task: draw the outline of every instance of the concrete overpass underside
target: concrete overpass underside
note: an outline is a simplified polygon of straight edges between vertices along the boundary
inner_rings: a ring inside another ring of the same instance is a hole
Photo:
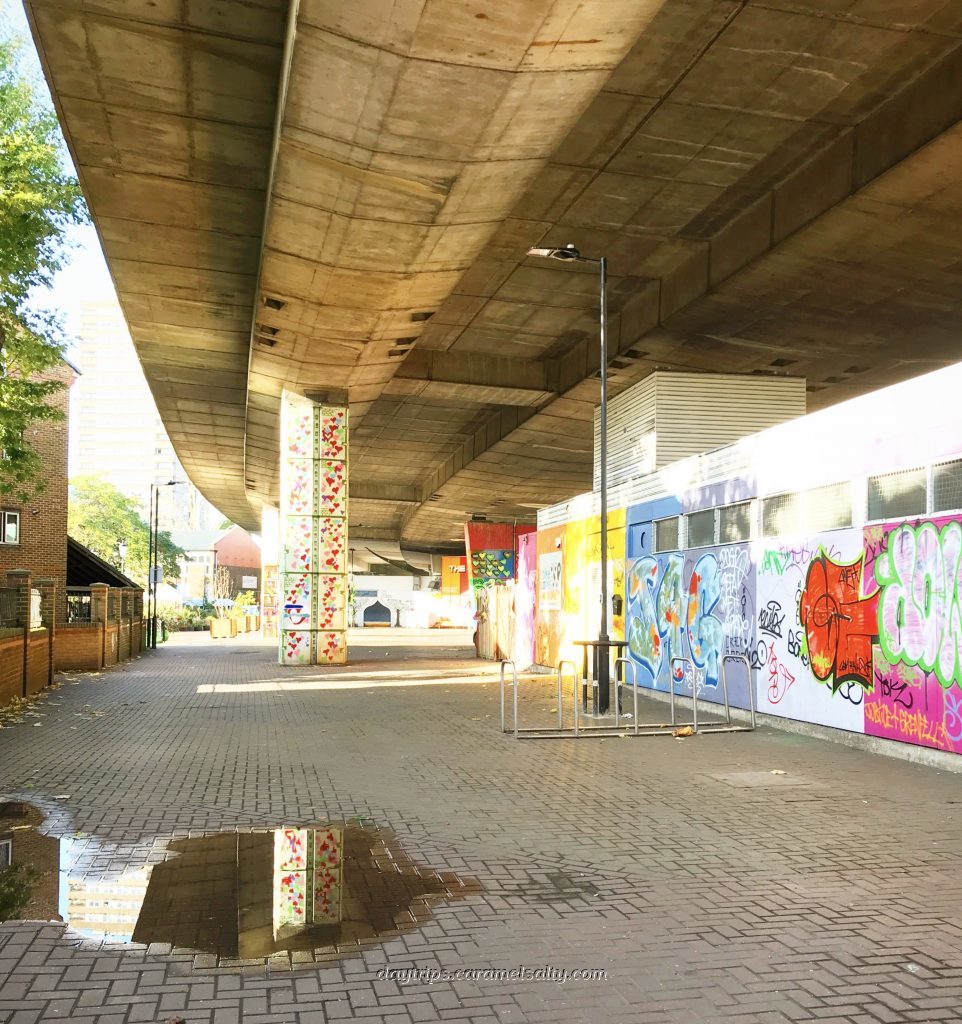
[[[610,257],[613,391],[659,368],[806,376],[811,409],[959,360],[962,274],[962,0],[299,0],[27,0],[44,66],[141,361],[176,449],[193,481],[232,520],[256,529],[260,505],[277,501],[278,400],[283,387],[351,406],[353,535],[438,550],[455,545],[471,513],[516,519],[591,486],[591,414],[597,398],[597,281],[592,268],[526,260],[528,246],[544,241]]]

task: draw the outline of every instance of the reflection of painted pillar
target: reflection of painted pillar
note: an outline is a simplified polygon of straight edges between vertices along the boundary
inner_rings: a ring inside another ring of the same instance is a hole
[[[275,939],[297,934],[315,926],[339,923],[342,919],[343,861],[343,829],[336,827],[317,829],[284,828],[275,831],[273,870],[274,907],[273,912],[273,933]]]
[[[281,433],[281,531],[282,551],[280,662],[287,664],[340,664],[347,661],[346,620],[348,577],[346,573],[348,490],[347,436],[347,409],[317,406],[303,397],[285,391],[282,400]]]

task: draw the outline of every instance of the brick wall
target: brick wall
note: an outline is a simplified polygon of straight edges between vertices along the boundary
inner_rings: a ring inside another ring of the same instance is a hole
[[[102,667],[103,640],[103,624],[93,624],[89,626],[58,626],[55,635],[55,668],[59,671],[82,670],[96,671]]]
[[[55,580],[57,589],[57,618],[60,622],[65,616],[66,603],[65,588],[67,533],[67,420],[34,422],[27,429],[28,440],[43,461],[44,487],[25,503],[0,497],[0,507],[20,512],[20,542],[15,545],[0,544],[0,577],[8,570],[26,569],[35,577],[49,577]],[[67,385],[48,400],[66,415],[69,395],[69,386],[75,378],[73,370],[64,363],[43,375],[43,379],[57,379]]]
[[[23,637],[20,631],[12,632],[8,635],[0,635],[0,706],[4,706],[22,695],[22,667]]]
[[[37,693],[48,685],[50,678],[50,660],[51,649],[49,633],[46,629],[31,631],[29,643],[28,680],[28,694],[32,695]]]
[[[103,657],[103,662],[105,667],[116,665],[119,659],[119,626],[115,623],[108,622],[105,627]]]
[[[0,705],[5,705],[15,698],[23,696],[23,666],[24,642],[22,630],[0,639]],[[27,691],[29,696],[35,694],[47,686],[49,679],[49,667],[50,645],[47,629],[32,630],[29,637],[28,652]]]

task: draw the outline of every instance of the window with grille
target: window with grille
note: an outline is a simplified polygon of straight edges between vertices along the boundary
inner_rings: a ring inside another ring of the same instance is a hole
[[[775,536],[802,533],[803,526],[802,495],[796,492],[773,496],[762,500],[762,531],[764,536]]]
[[[688,514],[686,519],[687,547],[691,548],[714,545],[716,541],[715,530],[715,509],[710,509]]]
[[[0,543],[7,544],[19,544],[20,540],[20,513],[16,511],[6,510],[0,510]]]
[[[719,543],[726,544],[749,540],[751,536],[751,502],[743,502],[738,504],[723,507],[718,510],[719,526]]]
[[[851,526],[853,521],[852,512],[852,486],[849,482],[816,488],[803,493],[805,525],[805,533],[816,533]]]
[[[679,549],[679,516],[654,521],[654,552],[671,551]]]
[[[868,479],[868,505],[867,514],[870,521],[902,518],[925,514],[926,510],[927,488],[927,474],[925,469],[917,469],[873,476]]]
[[[962,459],[937,465],[933,469],[933,501],[932,510],[936,512],[962,509]]]

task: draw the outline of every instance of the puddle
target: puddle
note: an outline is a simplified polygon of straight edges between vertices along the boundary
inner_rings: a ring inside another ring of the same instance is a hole
[[[112,846],[80,834],[58,838],[41,833],[44,814],[31,804],[12,801],[0,805],[0,919],[59,920],[86,938],[112,942],[161,943],[226,959],[265,959],[279,952],[296,951],[344,955],[422,927],[438,903],[481,891],[478,881],[417,864],[405,853],[389,830],[337,822],[316,827],[217,832],[194,837]]]

